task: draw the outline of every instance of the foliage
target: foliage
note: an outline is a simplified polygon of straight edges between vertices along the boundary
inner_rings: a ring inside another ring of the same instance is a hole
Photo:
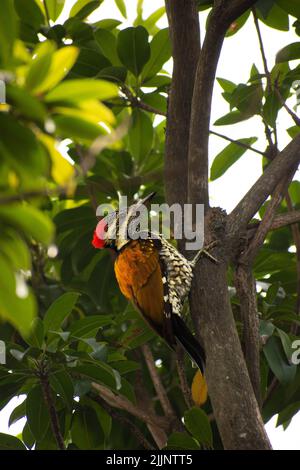
[[[124,28],[119,21],[107,18],[93,23],[88,19],[91,12],[101,7],[101,1],[77,0],[63,24],[57,21],[64,5],[64,0],[2,0],[0,23],[0,73],[7,85],[7,104],[0,105],[0,290],[1,338],[6,344],[6,363],[0,367],[0,404],[1,410],[15,395],[26,395],[25,401],[11,412],[10,424],[27,417],[21,438],[0,434],[0,449],[56,449],[58,444],[53,433],[45,389],[49,386],[65,445],[70,449],[120,449],[141,448],[141,443],[109,415],[109,409],[97,401],[94,382],[135,404],[141,399],[137,383],[142,382],[151,400],[156,395],[139,347],[150,340],[154,356],[162,361],[157,370],[174,408],[179,416],[184,416],[185,432],[169,432],[167,449],[221,448],[216,427],[207,418],[212,405],[187,410],[179,384],[174,358],[165,344],[155,336],[121,295],[116,283],[110,253],[94,251],[90,243],[96,221],[95,212],[96,205],[109,201],[117,204],[119,194],[125,194],[131,199],[156,190],[158,201],[162,202],[164,191],[162,174],[164,153],[166,98],[171,79],[163,67],[172,55],[168,29],[158,29],[157,22],[165,13],[163,7],[144,19],[140,0],[134,26]],[[286,227],[270,234],[255,262],[254,274],[260,288],[257,296],[260,314],[261,335],[265,343],[261,355],[263,414],[265,421],[279,413],[278,422],[286,427],[300,407],[300,372],[291,362],[292,342],[296,337],[290,325],[300,323],[295,313],[297,295],[296,258],[288,249],[294,244],[290,229]],[[218,79],[230,112],[218,119],[215,125],[230,125],[259,115],[274,134],[282,103],[266,83],[264,72],[253,65],[248,83],[236,84],[222,78]],[[300,78],[300,42],[285,46],[277,55],[277,63],[271,71],[271,80],[285,100],[293,92],[292,83]],[[295,0],[260,0],[257,4],[258,17],[270,27],[285,31],[289,29],[289,14],[293,17],[295,31],[299,35],[300,9]],[[241,136],[240,144],[230,143],[214,159],[211,169],[211,181],[220,177],[256,142],[257,136]],[[90,165],[88,151],[94,140],[119,128],[129,117],[130,121],[128,132],[98,154]],[[293,181],[289,193],[295,208],[300,209],[299,182]],[[145,424],[134,417],[129,417],[150,441],[151,437]],[[233,293],[232,303],[238,326],[240,323],[238,299]],[[229,35],[235,34],[250,18],[248,12]],[[279,383],[271,397],[267,396],[267,389],[275,378]],[[127,14],[125,1],[115,1],[125,20]],[[190,383],[194,371],[186,358],[187,379]],[[210,8],[212,2],[198,1],[200,11]],[[161,413],[160,404],[155,400],[155,412]],[[282,202],[280,212],[287,212],[287,205]],[[233,286],[232,274],[228,272],[229,284]],[[67,147],[68,161],[62,152]]]

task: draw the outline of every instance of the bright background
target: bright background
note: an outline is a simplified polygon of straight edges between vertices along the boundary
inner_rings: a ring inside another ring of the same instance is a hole
[[[244,27],[235,35],[225,40],[217,72],[217,77],[226,78],[236,83],[248,81],[251,67],[254,62],[261,73],[263,70],[258,41],[253,21],[250,17]],[[240,199],[256,180],[261,173],[261,157],[257,154],[247,151],[237,163],[227,171],[225,175],[210,184],[211,205],[220,206],[230,212]],[[276,428],[276,416],[267,423],[266,428],[274,449],[281,450],[300,450],[300,412],[293,419],[285,432],[281,426]],[[257,136],[260,128],[260,138],[253,146],[263,151],[266,146],[263,125],[258,117],[253,117],[247,121],[229,126],[218,126],[215,130],[234,139]],[[270,28],[260,23],[269,69],[274,66],[276,53],[286,45],[299,40],[292,27],[290,32],[281,32]],[[112,0],[104,0],[103,4],[90,17],[90,21],[97,21],[104,18],[115,18],[122,21],[122,27],[131,26],[136,14],[136,2],[132,0],[126,1],[128,17],[127,22],[123,19]],[[8,420],[11,412],[24,398],[20,397],[13,399],[0,413],[0,432],[16,435],[20,433],[25,423],[23,418],[8,429]],[[212,112],[212,123],[218,118],[229,112],[229,106],[223,99],[221,95],[222,90],[216,82],[214,93]],[[293,125],[291,118],[283,109],[278,115],[278,126],[279,148],[283,149],[290,139],[285,129]],[[210,162],[229,143],[217,137],[211,136],[210,143]],[[143,9],[145,18],[164,4],[163,0],[154,0],[150,2],[145,0]],[[75,0],[66,0],[66,5],[57,23],[65,20]],[[201,29],[203,38],[205,29],[206,13],[201,13]],[[167,21],[165,17],[158,22],[159,27],[167,27]],[[296,106],[296,99],[294,96],[289,103],[291,107]],[[171,61],[166,68],[171,73],[172,66]],[[299,170],[296,174],[296,179],[299,179]]]

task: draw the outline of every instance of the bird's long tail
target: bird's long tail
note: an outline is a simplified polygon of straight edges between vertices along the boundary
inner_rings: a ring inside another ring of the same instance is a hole
[[[197,365],[199,369],[195,374],[192,382],[191,389],[191,393],[193,400],[196,405],[201,406],[206,402],[208,393],[207,388],[207,384],[204,376],[205,360],[205,354],[204,350],[200,344],[197,340],[192,334],[186,325],[182,318],[177,315],[172,316],[173,331],[174,335],[178,341],[183,347],[190,357]]]
[[[179,315],[173,315],[172,317],[173,331],[175,336],[194,362],[195,362],[202,373],[204,372],[205,362],[205,354],[204,350],[200,344],[197,340],[192,334],[188,328],[185,323]]]

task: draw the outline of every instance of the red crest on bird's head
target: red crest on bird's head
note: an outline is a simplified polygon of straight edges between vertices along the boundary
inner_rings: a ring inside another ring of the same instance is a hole
[[[137,201],[128,208],[126,207],[112,212],[101,219],[98,223],[93,236],[92,244],[96,249],[111,248],[118,251],[127,244],[130,240],[127,229],[128,226],[140,212],[143,205],[146,204],[154,197],[155,193],[153,192],[148,195],[144,198]]]
[[[92,244],[95,248],[101,249],[105,247],[105,232],[107,231],[107,227],[108,227],[106,219],[104,218],[98,222],[96,229],[95,229],[93,237]]]

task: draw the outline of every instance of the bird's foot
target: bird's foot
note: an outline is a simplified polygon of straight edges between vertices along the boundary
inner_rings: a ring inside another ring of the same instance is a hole
[[[200,249],[195,257],[192,262],[193,262],[194,266],[200,258],[200,257],[205,256],[215,263],[218,264],[219,264],[219,260],[218,260],[208,252],[220,243],[218,241],[214,241]]]

